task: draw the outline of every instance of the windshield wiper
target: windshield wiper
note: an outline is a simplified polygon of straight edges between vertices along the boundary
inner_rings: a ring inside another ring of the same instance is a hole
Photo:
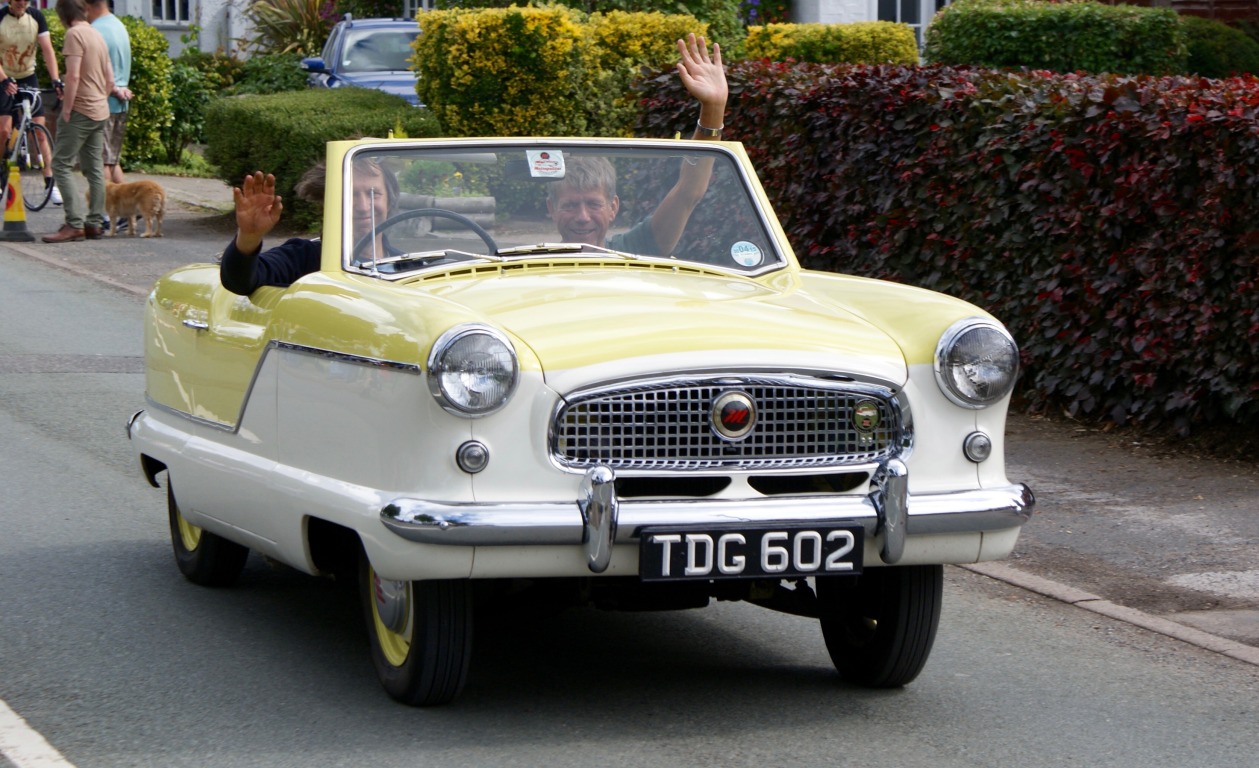
[[[639,260],[640,256],[630,253],[582,243],[539,243],[530,245],[524,245],[500,249],[497,254],[501,257],[505,257],[556,254],[589,254],[603,256],[611,256],[631,260]]]

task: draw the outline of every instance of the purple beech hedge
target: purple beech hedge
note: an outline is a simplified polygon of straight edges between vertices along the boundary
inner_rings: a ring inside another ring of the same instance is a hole
[[[750,61],[729,66],[732,95],[725,136],[744,143],[803,263],[810,268],[888,278],[960,296],[988,309],[1008,324],[1023,350],[1021,393],[1033,408],[1061,407],[1078,418],[1192,432],[1208,427],[1256,428],[1259,418],[1259,80],[1008,72],[970,68],[788,64]],[[642,135],[690,134],[695,109],[671,73],[643,81]]]

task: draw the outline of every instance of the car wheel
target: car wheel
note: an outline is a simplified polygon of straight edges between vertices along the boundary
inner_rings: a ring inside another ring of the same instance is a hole
[[[247,548],[216,535],[188,522],[181,514],[173,492],[173,484],[167,479],[168,511],[173,550],[178,568],[187,579],[201,586],[216,587],[230,586],[237,580],[246,562],[249,552]]]
[[[925,664],[932,648],[939,622],[942,598],[943,568],[939,564],[872,568],[857,577],[819,577],[817,583],[821,612],[821,626],[828,652],[843,680],[862,686],[880,688],[901,687],[915,679]]]
[[[470,582],[465,580],[391,581],[379,578],[364,554],[360,566],[360,590],[363,610],[370,642],[372,659],[382,686],[395,699],[411,706],[433,706],[448,703],[459,695],[466,681],[471,653],[472,627],[472,603]]]

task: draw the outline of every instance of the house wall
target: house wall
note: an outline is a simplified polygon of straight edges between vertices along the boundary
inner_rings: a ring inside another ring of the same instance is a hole
[[[245,34],[247,24],[242,13],[249,0],[119,0],[113,0],[113,11],[116,15],[138,17],[161,31],[167,39],[170,55],[176,56],[189,45],[181,41],[181,37],[190,34],[194,26],[199,28],[197,46],[200,50],[208,52],[236,50],[241,46],[236,40]],[[155,3],[178,14],[182,8],[187,8],[188,19],[157,19],[152,9]],[[32,7],[43,9],[46,14],[55,15],[55,0],[32,0]]]
[[[873,0],[795,0],[793,4],[792,20],[797,23],[848,23],[873,20],[877,19],[877,9]]]

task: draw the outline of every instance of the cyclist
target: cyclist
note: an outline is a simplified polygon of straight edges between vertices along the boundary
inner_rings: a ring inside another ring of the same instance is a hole
[[[29,7],[30,0],[10,0],[8,6],[0,9],[0,149],[7,151],[8,141],[19,106],[15,97],[19,88],[38,89],[39,85],[36,73],[36,50],[41,51],[54,88],[60,88],[61,84],[57,61],[45,17],[40,10]],[[44,177],[46,186],[52,186],[51,149],[43,144],[41,135],[40,153],[44,156]],[[41,100],[33,114],[34,122],[45,125],[44,108]],[[52,197],[53,204],[60,205],[62,201],[58,192],[54,187]]]

